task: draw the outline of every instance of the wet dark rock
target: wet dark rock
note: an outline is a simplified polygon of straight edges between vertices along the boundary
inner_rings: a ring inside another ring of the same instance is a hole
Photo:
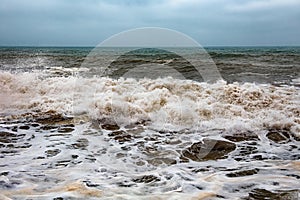
[[[107,130],[118,130],[121,128],[116,124],[104,124],[100,126],[102,127],[100,128]]]
[[[122,146],[121,149],[125,151],[130,151],[131,149],[131,147],[129,146]]]
[[[84,138],[81,138],[77,140],[76,143],[72,144],[72,147],[76,149],[84,149],[88,146],[89,142],[88,140]]]
[[[93,123],[96,124],[101,124],[101,128],[107,130],[119,130],[120,128],[116,122],[111,120],[112,119],[108,119],[104,118],[102,119],[97,120]]]
[[[0,152],[2,154],[14,154],[18,152],[19,151],[13,150],[4,150]]]
[[[53,149],[55,150],[49,150],[45,151],[45,153],[47,156],[48,157],[53,157],[57,155],[62,151],[58,149]]]
[[[10,173],[7,171],[3,171],[5,172],[1,172],[0,175],[1,176],[6,176]]]
[[[22,126],[20,126],[19,129],[28,130],[30,129],[30,127],[26,125]]]
[[[194,161],[198,161],[199,162],[207,160],[215,160],[225,158],[227,157],[227,154],[235,150],[237,146],[233,143],[225,141],[219,140],[209,139],[205,139],[201,142],[195,143],[191,146],[185,150],[182,151],[182,157],[185,158],[183,157],[190,159]]]
[[[177,163],[177,161],[173,159],[169,158],[153,158],[155,159],[148,160],[148,164],[149,163],[155,166],[158,166],[162,164],[165,164],[169,166]]]
[[[295,154],[291,156],[290,159],[293,160],[300,160],[300,154]]]
[[[97,159],[93,156],[90,155],[84,159],[88,160],[92,162],[95,162]]]
[[[75,127],[75,125],[73,124],[63,124],[62,127]]]
[[[128,135],[122,135],[114,137],[114,139],[118,141],[119,143],[128,142],[126,141],[131,141],[132,138],[131,135],[127,134]]]
[[[245,145],[243,146],[239,149],[239,156],[244,156],[254,154],[258,152],[257,147]]]
[[[57,197],[53,198],[53,200],[64,200],[64,198],[62,197]]]
[[[267,133],[266,137],[276,143],[286,143],[290,141],[290,135],[288,131],[284,130],[271,130]]]
[[[112,137],[115,136],[122,135],[126,133],[125,131],[121,130],[119,131],[115,131],[108,134],[108,136]]]
[[[160,181],[160,178],[157,177],[153,175],[144,175],[144,176],[137,178],[133,179],[133,182],[138,183],[148,183]]]
[[[19,131],[18,130],[18,128],[19,127],[15,126],[14,127],[13,126],[11,130],[15,132]]]
[[[253,175],[258,173],[259,169],[250,169],[252,170],[247,170],[235,172],[228,174],[226,174],[226,176],[231,177],[237,177],[248,176]]]
[[[31,125],[32,127],[36,127],[41,126],[37,123],[32,123]]]
[[[126,187],[126,188],[135,186],[137,184],[127,182],[127,181],[123,182],[117,182],[116,184],[120,187]]]
[[[295,179],[300,179],[300,176],[295,174],[289,174],[286,176],[297,178]]]
[[[12,144],[9,144],[5,146],[8,148],[14,148],[16,147]]]
[[[51,125],[46,125],[44,126],[43,126],[39,129],[44,130],[48,130],[57,129],[58,127],[59,126]]]
[[[68,117],[54,111],[47,111],[47,112],[39,114],[40,115],[36,117],[35,121],[39,123],[46,124],[60,123],[64,122],[68,122],[74,119],[72,117]]]
[[[11,138],[15,138],[17,135],[12,133],[6,132],[0,132],[0,142],[5,143],[10,143],[12,142]]]
[[[22,145],[15,146],[15,148],[28,148],[32,146],[32,145],[28,143],[25,143]]]
[[[193,169],[192,172],[197,173],[201,172],[205,172],[209,171],[209,169],[203,168],[199,168],[197,169]]]
[[[45,157],[41,156],[39,156],[35,158],[33,159],[45,159]]]
[[[295,139],[293,140],[300,141],[300,135],[292,134],[292,137]]]
[[[92,181],[83,181],[87,187],[100,187],[101,185],[100,184],[92,183],[90,182]]]
[[[47,138],[54,137],[65,137],[70,135],[70,134],[56,133],[55,134],[51,134],[45,135],[43,136]]]
[[[252,190],[249,194],[248,198],[246,199],[253,200],[288,200],[286,199],[293,200],[298,200],[299,195],[299,191],[297,190],[285,190],[276,191],[272,192],[265,189],[257,189],[259,188]]]
[[[144,166],[145,164],[145,162],[141,160],[138,161],[134,163],[138,166]]]
[[[66,127],[62,127],[58,129],[58,132],[61,133],[68,133],[74,131],[74,128]]]
[[[7,132],[0,132],[0,142],[5,143],[15,143],[20,139],[21,139],[25,137],[25,134],[18,134]]]
[[[220,194],[216,195],[216,198],[222,199],[226,199],[226,197],[222,195],[218,195]]]
[[[60,166],[64,167],[68,166],[68,164],[72,161],[70,160],[62,160],[60,161],[56,161],[58,162],[54,165],[56,166]]]
[[[234,133],[231,135],[225,135],[223,136],[224,138],[234,142],[248,141],[255,140],[259,140],[259,138],[255,133],[248,131],[246,132],[242,132]]]

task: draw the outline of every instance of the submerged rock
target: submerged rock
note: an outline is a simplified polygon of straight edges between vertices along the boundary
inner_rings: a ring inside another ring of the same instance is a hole
[[[25,134],[18,134],[7,132],[2,132],[4,131],[0,132],[0,142],[5,143],[15,143],[19,140],[25,137]]]
[[[244,132],[239,132],[231,134],[225,135],[223,136],[224,138],[234,142],[248,141],[253,140],[259,140],[259,138],[255,133],[248,131]]]
[[[120,128],[118,124],[116,122],[109,119],[104,118],[102,119],[96,120],[92,123],[96,124],[98,123],[102,129],[114,131],[115,130],[119,130]]]
[[[30,127],[26,125],[22,125],[24,126],[20,126],[19,129],[28,130],[30,129]]]
[[[52,110],[43,113],[39,113],[39,115],[37,116],[32,116],[34,117],[36,122],[44,124],[54,124],[65,122],[69,122],[73,120],[73,118],[72,117],[68,117],[54,111],[50,111]]]
[[[237,177],[248,176],[253,175],[258,173],[259,169],[250,169],[252,170],[247,170],[235,172],[227,174],[226,175],[226,176],[231,177]]]
[[[276,191],[272,192],[265,189],[260,189],[256,188],[249,193],[248,200],[269,200],[269,199],[276,200],[288,200],[286,199],[293,200],[298,200],[299,195],[299,191],[297,190],[285,190]]]
[[[118,130],[121,128],[116,124],[110,123],[112,124],[102,124],[101,127],[102,129],[109,130]]]
[[[268,139],[272,140],[273,142],[280,143],[286,143],[290,141],[290,135],[288,131],[284,130],[271,130],[266,134],[268,135],[266,135]]]
[[[53,149],[55,150],[49,150],[45,151],[45,153],[47,156],[48,157],[53,157],[57,155],[62,151],[58,149]]]
[[[144,175],[144,176],[137,178],[133,179],[133,182],[138,183],[148,183],[160,181],[161,180],[157,177],[153,175]]]
[[[84,138],[81,138],[77,140],[76,143],[72,144],[72,147],[75,149],[84,149],[89,145],[89,141],[88,140]]]
[[[201,142],[195,143],[182,152],[182,156],[191,160],[201,162],[201,161],[210,160],[215,160],[219,159],[226,158],[227,154],[235,150],[237,146],[233,143],[225,141],[219,140],[209,139],[205,139]]]
[[[68,127],[62,127],[58,129],[58,132],[61,133],[68,133],[74,131],[74,128]]]

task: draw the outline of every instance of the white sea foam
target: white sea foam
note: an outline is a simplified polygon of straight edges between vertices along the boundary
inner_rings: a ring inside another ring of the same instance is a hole
[[[279,128],[287,128],[296,133],[300,133],[300,101],[299,88],[291,86],[278,87],[266,84],[238,83],[228,84],[222,80],[214,84],[202,83],[189,80],[179,80],[171,78],[164,78],[152,80],[148,79],[137,80],[133,79],[122,79],[116,80],[104,77],[100,78],[60,77],[44,77],[40,74],[34,73],[26,73],[14,74],[7,72],[0,72],[0,106],[2,115],[8,116],[13,113],[20,112],[46,111],[50,110],[71,115],[86,114],[95,119],[107,118],[122,124],[127,124],[143,120],[149,120],[152,127],[162,129],[177,128],[218,129],[243,128],[250,129]]]

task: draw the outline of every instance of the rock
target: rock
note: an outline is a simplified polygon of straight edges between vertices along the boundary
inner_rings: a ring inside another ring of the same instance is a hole
[[[237,177],[248,176],[253,175],[258,173],[259,169],[250,169],[252,170],[247,170],[235,172],[228,174],[226,174],[226,176],[231,177]]]
[[[24,126],[20,126],[19,129],[28,130],[30,129],[30,127],[26,125],[22,125]]]
[[[57,129],[58,127],[59,126],[50,125],[46,125],[39,128],[42,130],[48,130]]]
[[[15,143],[19,140],[25,137],[25,134],[18,134],[7,132],[0,132],[0,142],[5,143]]]
[[[102,119],[97,120],[93,123],[96,123],[101,124],[101,128],[107,130],[119,130],[120,128],[116,122],[109,119],[104,118]]]
[[[0,173],[0,176],[6,176],[10,173],[8,171],[4,171]]]
[[[62,197],[57,197],[53,198],[53,200],[64,200],[64,198]]]
[[[148,183],[160,181],[161,180],[157,177],[153,175],[144,175],[144,176],[137,178],[133,179],[133,182],[138,183]]]
[[[276,191],[272,192],[265,189],[261,189],[255,188],[257,189],[254,189],[250,192],[248,198],[246,199],[253,200],[267,200],[271,199],[282,200],[287,199],[294,200],[298,200],[298,195],[299,191],[297,190],[284,190]]]
[[[131,141],[132,138],[131,135],[127,134],[125,135],[121,135],[114,137],[114,139],[121,143],[128,141]]]
[[[62,151],[58,149],[53,149],[55,150],[49,150],[45,151],[45,153],[47,156],[48,157],[53,157],[57,155]]]
[[[168,166],[172,165],[177,163],[177,161],[173,159],[169,158],[154,158],[150,160],[148,160],[148,163],[154,166],[158,166],[162,164],[166,164]]]
[[[54,111],[50,111],[52,110],[43,113],[40,113],[37,117],[35,121],[39,123],[45,124],[49,124],[67,122],[72,121],[73,119],[72,117],[68,117]]]
[[[290,135],[288,131],[284,130],[271,130],[267,133],[266,137],[276,143],[286,143],[290,141]]]
[[[102,124],[101,127],[102,129],[109,130],[118,130],[121,128],[116,124]]]
[[[257,153],[258,152],[257,147],[248,145],[242,145],[244,146],[240,147],[239,152],[239,156],[245,156]]]
[[[68,133],[74,131],[74,128],[66,127],[62,127],[58,129],[58,132],[61,133]]]
[[[226,158],[227,154],[235,150],[237,146],[233,143],[225,141],[219,140],[209,139],[205,139],[201,142],[195,143],[193,144],[188,148],[182,152],[182,157],[183,157],[199,162],[207,160],[215,160],[219,159]]]
[[[76,149],[84,149],[88,146],[89,142],[88,140],[84,138],[81,138],[77,140],[76,143],[72,144],[72,147]]]
[[[108,134],[108,136],[112,137],[125,134],[126,132],[122,130],[118,131],[115,131]]]
[[[234,133],[231,135],[225,135],[223,136],[224,138],[234,142],[239,142],[243,141],[256,140],[256,141],[260,139],[259,138],[255,133],[248,131],[246,132],[242,132]]]

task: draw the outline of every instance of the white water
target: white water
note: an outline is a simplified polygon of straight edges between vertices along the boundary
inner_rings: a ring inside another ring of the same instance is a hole
[[[44,112],[51,110],[70,115],[76,115],[87,114],[90,118],[97,119],[107,118],[113,120],[122,125],[128,124],[143,120],[150,120],[150,126],[160,129],[173,129],[194,128],[203,130],[212,129],[234,129],[238,128],[255,130],[269,128],[286,128],[295,133],[300,133],[300,99],[299,88],[292,86],[275,87],[267,84],[241,83],[227,84],[223,80],[213,84],[195,82],[190,80],[178,80],[171,78],[165,78],[152,80],[148,79],[137,80],[131,79],[121,79],[117,80],[105,78],[55,77],[45,77],[41,74],[33,73],[26,73],[14,74],[7,72],[0,72],[0,104],[1,114],[7,118],[14,114],[40,111]]]

